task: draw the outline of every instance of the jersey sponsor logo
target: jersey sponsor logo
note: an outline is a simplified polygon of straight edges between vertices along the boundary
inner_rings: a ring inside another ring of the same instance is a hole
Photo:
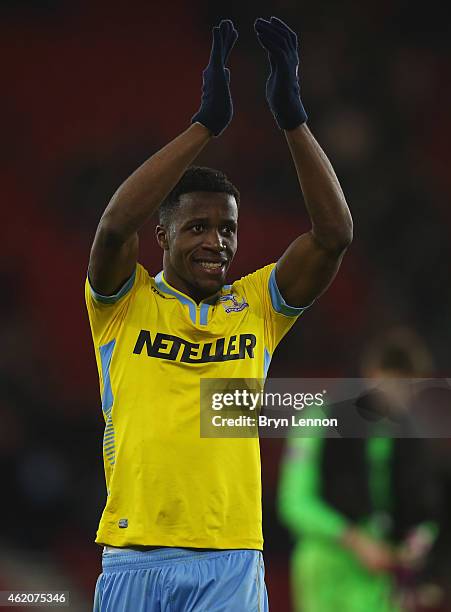
[[[240,303],[233,294],[227,294],[220,297],[220,301],[224,308],[226,313],[234,312],[238,312],[249,306],[244,297]]]
[[[149,330],[140,330],[133,352],[135,354],[140,355],[145,347],[149,357],[164,359],[186,363],[209,363],[250,358],[254,358],[254,351],[256,344],[256,336],[252,334],[233,335],[227,338],[219,338],[212,342],[198,343],[193,343],[174,335],[157,333],[153,339]]]

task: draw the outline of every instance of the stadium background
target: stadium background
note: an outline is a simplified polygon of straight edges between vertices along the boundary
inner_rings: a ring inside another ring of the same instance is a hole
[[[201,73],[208,59],[211,27],[222,17],[233,18],[241,36],[230,60],[235,117],[225,134],[210,144],[199,162],[223,169],[242,191],[240,248],[232,272],[235,277],[275,260],[294,236],[308,227],[288,149],[268,110],[263,94],[268,63],[251,30],[254,17],[276,14],[301,33],[301,88],[311,127],[336,167],[355,219],[355,241],[332,288],[301,320],[278,350],[270,371],[271,376],[354,376],[359,374],[359,358],[367,342],[395,324],[409,325],[423,337],[434,358],[437,375],[449,376],[451,335],[450,323],[451,127],[451,37],[446,29],[445,3],[427,12],[406,2],[300,4],[295,1],[207,3],[119,1],[3,0],[0,5],[2,95],[0,99],[2,144],[0,166],[2,205],[0,404],[0,464],[2,488],[0,515],[0,590],[66,588],[73,592],[73,609],[88,610],[101,552],[92,542],[105,495],[101,457],[102,422],[95,363],[82,296],[90,246],[99,217],[115,189],[138,164],[185,128],[200,102]],[[262,442],[267,579],[273,611],[289,611],[288,573],[289,538],[276,519],[274,505],[282,440]],[[141,260],[154,274],[160,270],[161,255],[155,243],[152,222],[141,234]],[[437,445],[451,515],[451,447],[448,440]],[[440,566],[451,582],[450,535],[444,529]]]

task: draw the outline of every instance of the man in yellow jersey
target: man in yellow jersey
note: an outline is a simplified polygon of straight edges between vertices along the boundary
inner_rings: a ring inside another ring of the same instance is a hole
[[[226,286],[226,274],[236,252],[239,192],[220,171],[190,166],[203,148],[229,125],[233,115],[226,59],[238,36],[231,21],[223,21],[213,31],[213,44],[209,64],[204,72],[201,106],[190,127],[137,169],[114,194],[99,223],[92,248],[86,285],[86,299],[100,379],[102,406],[105,418],[104,459],[108,496],[95,542],[104,545],[103,570],[96,587],[95,611],[250,612],[268,609],[262,558],[261,495],[259,446],[257,438],[199,438],[200,378],[264,378],[275,347],[301,313],[333,280],[352,235],[352,220],[334,170],[306,125],[307,117],[299,96],[297,37],[280,19],[255,21],[256,36],[268,53],[271,69],[266,88],[267,100],[280,128],[285,131],[313,228],[296,239],[278,261]],[[138,232],[158,208],[160,217],[155,236],[163,251],[163,271],[153,278],[138,262]]]

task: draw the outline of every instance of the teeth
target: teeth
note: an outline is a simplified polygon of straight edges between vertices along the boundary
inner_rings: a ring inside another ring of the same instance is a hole
[[[204,268],[213,270],[214,269],[218,269],[222,267],[222,262],[217,263],[211,262],[203,261],[199,263],[204,267]]]

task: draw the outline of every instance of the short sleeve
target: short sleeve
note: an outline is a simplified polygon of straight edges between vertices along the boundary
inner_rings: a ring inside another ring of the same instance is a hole
[[[262,268],[253,273],[242,278],[238,283],[241,291],[253,301],[255,307],[260,309],[265,321],[265,340],[266,346],[271,355],[281,340],[308,306],[299,308],[291,306],[286,303],[278,288],[276,280],[275,271],[276,264],[274,263]]]
[[[91,286],[88,275],[85,284],[85,299],[93,338],[96,345],[104,344],[113,338],[117,337],[118,328],[121,327],[126,317],[130,304],[133,300],[140,289],[150,282],[150,278],[148,273],[143,266],[137,264],[133,273],[116,294],[109,296],[104,296],[95,291],[95,289]]]

